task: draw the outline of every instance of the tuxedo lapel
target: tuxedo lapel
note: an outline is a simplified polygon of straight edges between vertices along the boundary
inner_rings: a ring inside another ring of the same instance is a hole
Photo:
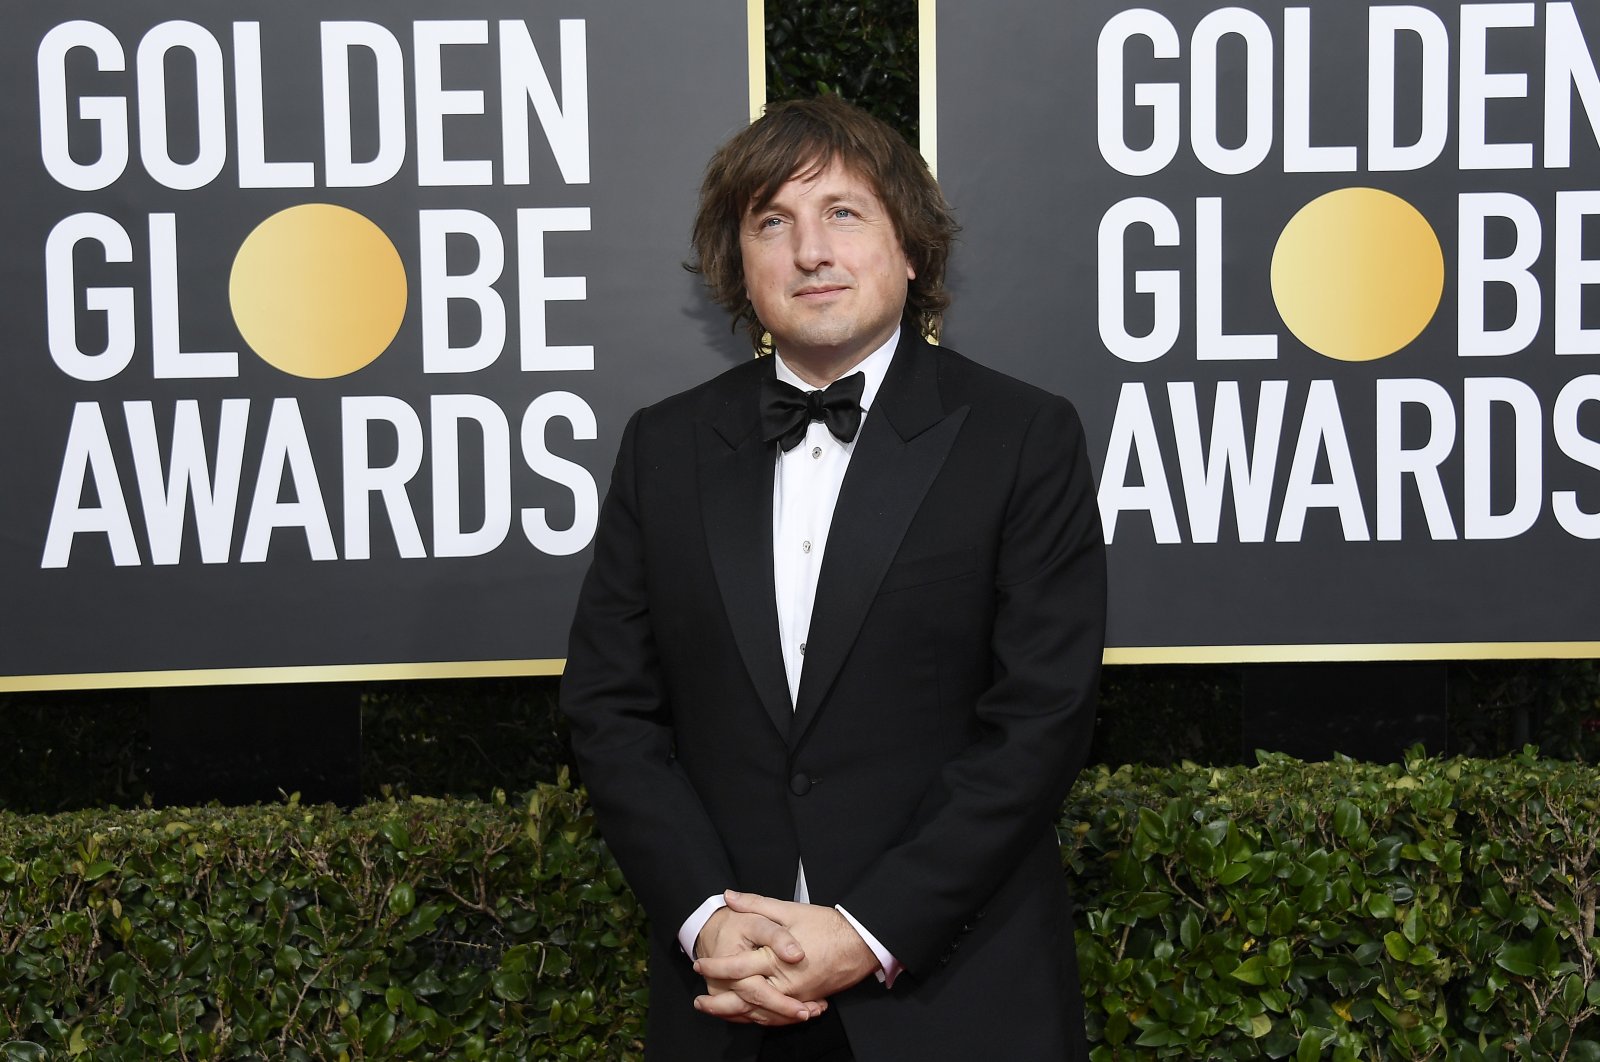
[[[886,571],[897,552],[912,519],[945,460],[967,414],[966,405],[946,413],[938,388],[936,359],[923,340],[904,337],[864,424],[836,503],[816,593],[797,703],[788,736],[792,745],[806,732],[848,655]]]
[[[760,439],[758,389],[763,370],[769,376],[773,372],[770,362],[731,378],[725,406],[699,425],[697,441],[699,488],[712,567],[740,654],[770,718],[783,734],[789,731],[792,714],[778,631],[772,546],[772,505],[774,462],[771,448]]]

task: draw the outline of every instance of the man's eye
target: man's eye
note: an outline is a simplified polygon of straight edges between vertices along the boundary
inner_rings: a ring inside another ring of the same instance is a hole
[[[837,219],[844,219],[853,218],[855,215],[854,211],[848,208],[836,208],[833,215]]]
[[[778,226],[782,223],[779,217],[774,216],[763,219],[760,225],[761,228],[774,228]]]

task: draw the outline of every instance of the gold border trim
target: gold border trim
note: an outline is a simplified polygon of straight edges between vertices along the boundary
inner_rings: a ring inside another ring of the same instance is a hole
[[[566,659],[505,660],[228,668],[43,675],[0,676],[0,692],[30,692],[59,690],[438,679],[556,676],[563,673]],[[1460,642],[1108,647],[1102,658],[1107,665],[1405,661],[1438,661],[1488,659],[1571,659],[1600,658],[1600,641],[1553,641],[1545,642]]]
[[[919,57],[918,78],[920,150],[931,172],[937,179],[937,38],[935,0],[918,0],[918,47]]]
[[[749,98],[749,119],[752,123],[761,116],[766,100],[765,53],[765,29],[764,0],[747,0],[747,43]]]
[[[1105,664],[1205,664],[1362,661],[1439,661],[1477,659],[1572,659],[1600,657],[1600,642],[1588,641],[1544,642],[1449,642],[1304,644],[1211,646],[1107,647],[1103,657]]]
[[[336,682],[420,679],[477,678],[560,675],[564,669],[565,659],[539,659],[375,664],[319,665],[115,672],[61,675],[0,676],[0,692],[25,692],[58,690]]]

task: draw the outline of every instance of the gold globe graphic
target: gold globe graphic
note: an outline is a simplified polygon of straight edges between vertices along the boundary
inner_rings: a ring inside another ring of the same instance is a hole
[[[1289,331],[1315,352],[1340,361],[1363,362],[1385,358],[1414,341],[1435,315],[1443,292],[1444,262],[1439,240],[1427,220],[1405,199],[1375,188],[1357,187],[1331,191],[1311,201],[1293,216],[1279,236],[1271,263],[1271,286],[1276,307]]]
[[[246,343],[263,360],[288,374],[309,379],[328,379],[348,375],[368,365],[386,350],[399,330],[408,298],[407,278],[401,257],[387,235],[364,215],[337,205],[314,203],[290,207],[267,218],[250,233],[236,254],[230,277],[229,296],[235,322]]]

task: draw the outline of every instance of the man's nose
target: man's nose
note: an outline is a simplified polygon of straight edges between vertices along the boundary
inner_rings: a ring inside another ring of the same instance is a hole
[[[803,272],[811,273],[832,262],[831,242],[825,225],[814,219],[799,221],[795,227],[795,259],[796,267]]]

